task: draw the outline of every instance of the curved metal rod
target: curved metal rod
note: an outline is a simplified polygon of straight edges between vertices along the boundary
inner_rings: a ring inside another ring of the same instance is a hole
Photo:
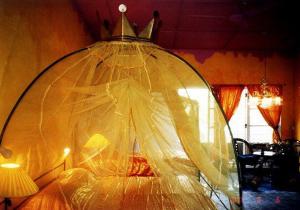
[[[0,138],[0,146],[2,143],[2,141],[6,130],[11,118],[15,112],[20,103],[31,88],[45,73],[58,63],[64,59],[69,57],[73,55],[88,49],[90,48],[86,47],[85,47],[67,54],[55,61],[51,64],[48,66],[35,77],[22,93],[19,97],[17,101],[10,112],[5,122],[1,131]]]
[[[158,48],[158,50],[164,51],[172,55],[190,67],[196,74],[196,75],[202,79],[209,90],[212,94],[220,110],[224,117],[226,124],[227,125],[229,129],[230,135],[232,139],[231,144],[232,142],[232,148],[234,151],[234,144],[232,132],[229,125],[229,122],[222,107],[221,106],[220,102],[218,101],[216,96],[208,82],[204,79],[202,75],[188,62],[184,59],[179,56],[173,52],[169,50],[165,49]],[[241,183],[242,183],[240,167],[238,163],[237,154],[234,152],[236,163],[238,175],[239,187],[240,201],[239,208],[240,206],[242,210],[243,209],[242,200],[242,194]],[[224,205],[222,201],[219,199],[223,205]],[[215,194],[217,193],[213,190],[213,191]],[[208,185],[211,187],[209,184]],[[227,208],[226,205],[225,207]]]
[[[0,136],[0,146],[2,143],[2,141],[7,127],[9,122],[15,111],[18,106],[24,97],[31,88],[39,78],[45,74],[49,69],[64,59],[69,57],[75,54],[88,49],[91,47],[85,47],[67,54],[55,61],[53,63],[48,66],[35,77],[22,93],[19,97],[17,101],[12,109],[9,114],[2,128]],[[121,40],[124,41],[143,41],[143,39],[136,39],[132,40],[128,39],[128,40],[124,39],[126,40]],[[102,62],[102,61],[97,64],[97,68]],[[117,41],[118,40],[117,38],[114,40],[113,38],[112,41]],[[92,44],[91,46],[93,46]],[[154,57],[155,59],[155,56]]]
[[[0,135],[0,145],[1,145],[3,138],[5,132],[9,122],[15,111],[18,106],[24,97],[31,88],[39,78],[45,74],[48,70],[62,60],[68,57],[80,52],[88,49],[88,47],[87,47],[80,49],[67,54],[54,62],[47,67],[35,77],[32,81],[26,88],[20,96],[8,116],[5,122]],[[157,49],[163,51],[164,51],[172,55],[187,65],[196,73],[198,77],[202,79],[207,87],[210,91],[214,97],[223,115],[227,125],[229,128],[229,124],[225,114],[218,100],[216,100],[216,97],[207,81],[202,77],[202,76],[192,65],[182,58],[174,53],[168,50],[164,49],[158,47]],[[242,198],[241,183],[241,178],[239,165],[237,164],[238,173],[239,185],[240,198]],[[230,129],[229,130],[231,136],[232,138],[232,133]],[[235,152],[234,155],[235,154],[236,161],[237,163],[237,158]],[[214,193],[216,192],[213,189]],[[242,207],[242,203],[241,201],[241,205]],[[223,203],[222,204],[226,207]],[[135,41],[137,40],[132,40]],[[219,200],[222,202],[220,199]]]

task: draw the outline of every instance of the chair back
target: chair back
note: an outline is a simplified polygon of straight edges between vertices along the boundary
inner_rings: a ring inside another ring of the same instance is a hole
[[[237,155],[250,154],[254,153],[253,152],[253,150],[251,144],[245,140],[240,138],[233,138],[234,148],[235,151]],[[244,148],[245,146],[245,150]]]

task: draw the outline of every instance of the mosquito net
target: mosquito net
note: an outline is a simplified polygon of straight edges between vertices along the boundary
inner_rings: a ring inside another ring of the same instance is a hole
[[[152,43],[135,41],[111,41],[109,42],[100,42],[69,56],[49,68],[28,90],[20,102],[7,125],[2,141],[2,145],[12,150],[14,154],[10,160],[21,164],[34,179],[64,161],[64,148],[69,147],[71,152],[68,158],[68,165],[73,168],[81,168],[88,171],[102,183],[97,189],[103,195],[97,197],[94,192],[86,196],[87,186],[79,193],[72,193],[73,197],[68,200],[75,209],[75,203],[85,199],[85,209],[96,209],[97,204],[108,207],[112,205],[108,198],[113,198],[114,206],[126,205],[118,200],[125,190],[131,192],[129,204],[141,191],[148,196],[143,203],[147,203],[152,199],[163,202],[171,200],[176,209],[199,209],[199,205],[211,210],[216,206],[208,199],[201,199],[200,195],[205,195],[206,191],[199,181],[200,174],[214,190],[220,190],[231,198],[239,196],[238,179],[230,132],[223,114],[205,81],[183,60]],[[138,182],[139,187],[143,184],[142,177],[150,177],[151,184],[144,188],[129,189],[133,182]],[[67,183],[80,182],[81,179],[72,177],[69,173],[60,178],[63,187]],[[70,192],[69,188],[61,187],[62,192],[67,196]],[[133,177],[141,178],[133,181]]]

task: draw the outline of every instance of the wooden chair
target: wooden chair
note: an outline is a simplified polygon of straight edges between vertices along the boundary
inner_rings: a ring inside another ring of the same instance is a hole
[[[280,145],[280,149],[277,155],[275,156],[274,161],[274,171],[272,179],[272,185],[275,187],[282,188],[286,188],[289,190],[299,190],[300,185],[299,162],[299,156],[297,146],[298,148],[299,142],[299,141],[295,139],[286,139]],[[275,171],[276,167],[278,169]]]
[[[251,144],[245,140],[243,139],[238,138],[234,138],[233,140],[235,152],[237,157],[237,160],[239,165],[242,181],[242,185],[245,186],[247,182],[246,176],[247,168],[246,166],[252,166],[253,168],[252,170],[253,176],[251,179],[251,180],[258,175],[258,171],[257,170],[260,165],[261,167],[261,164],[259,160],[261,158],[258,156],[253,154],[253,150]]]

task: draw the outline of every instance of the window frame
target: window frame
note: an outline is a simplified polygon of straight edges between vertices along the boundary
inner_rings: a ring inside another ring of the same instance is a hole
[[[242,92],[241,99],[242,100],[244,100],[245,106],[243,107],[245,110],[241,113],[245,113],[244,116],[240,116],[244,118],[243,123],[244,121],[244,137],[240,136],[234,136],[234,124],[230,123],[230,120],[229,122],[233,135],[233,137],[240,138],[242,138],[246,140],[251,143],[256,143],[269,144],[273,142],[273,135],[272,135],[265,141],[262,140],[264,139],[257,139],[253,140],[253,133],[251,136],[251,128],[259,127],[263,127],[272,129],[273,130],[267,123],[264,119],[265,124],[252,124],[251,122],[251,118],[250,114],[251,110],[258,110],[262,118],[263,118],[263,117],[258,109],[256,105],[251,104],[251,97],[247,87],[245,87]],[[237,108],[237,109],[241,109],[241,100],[239,104]],[[279,133],[281,130],[281,119],[280,121],[279,128]],[[233,116],[234,117],[235,116],[237,112],[235,112]]]

